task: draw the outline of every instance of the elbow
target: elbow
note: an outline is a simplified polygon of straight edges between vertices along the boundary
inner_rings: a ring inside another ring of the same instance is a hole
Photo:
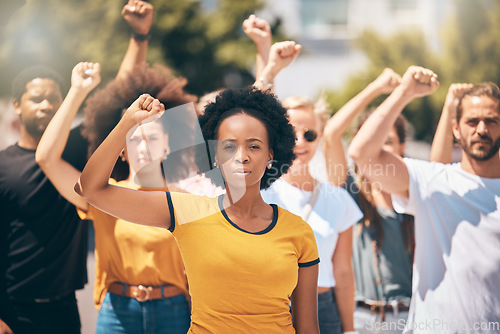
[[[43,169],[47,164],[47,157],[43,154],[37,149],[36,153],[35,154],[35,160],[38,165]]]
[[[348,150],[348,154],[351,159],[357,164],[359,164],[361,160],[362,157],[364,156],[362,148],[352,143],[351,144]]]
[[[84,198],[85,198],[85,196],[82,185],[81,184],[81,179],[78,179],[78,180],[74,186],[74,191],[79,195]]]

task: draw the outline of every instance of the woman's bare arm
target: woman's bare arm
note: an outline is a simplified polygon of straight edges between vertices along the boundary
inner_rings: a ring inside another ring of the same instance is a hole
[[[293,318],[293,324],[297,334],[319,334],[318,315],[317,287],[318,271],[318,264],[308,267],[299,267],[298,283],[291,297],[291,303]]]
[[[328,120],[323,133],[323,150],[325,157],[328,178],[330,183],[337,186],[343,186],[347,177],[347,161],[345,151],[342,142],[342,137],[351,123],[361,112],[365,110],[374,99],[383,94],[391,93],[400,83],[401,77],[391,69],[386,68],[379,76],[359,93],[344,105]]]

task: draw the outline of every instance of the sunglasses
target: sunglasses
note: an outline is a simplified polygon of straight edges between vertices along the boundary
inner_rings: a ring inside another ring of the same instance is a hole
[[[306,129],[303,130],[303,134],[304,138],[307,142],[312,142],[316,140],[318,136],[318,135],[317,131],[313,130],[310,130],[306,128]]]

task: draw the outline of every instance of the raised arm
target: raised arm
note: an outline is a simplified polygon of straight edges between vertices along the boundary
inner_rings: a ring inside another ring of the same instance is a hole
[[[269,53],[269,60],[262,73],[261,77],[256,80],[254,86],[262,90],[269,90],[274,91],[273,83],[275,78],[280,71],[291,64],[291,63],[297,56],[299,54],[302,47],[293,41],[285,41],[283,42],[278,42],[273,44]]]
[[[245,20],[242,25],[245,33],[251,40],[255,43],[257,51],[256,58],[256,78],[258,79],[262,74],[263,69],[267,65],[269,57],[269,53],[271,48],[272,42],[272,35],[269,23],[263,19],[259,18],[252,14]]]
[[[349,155],[363,172],[372,182],[380,185],[383,191],[392,194],[408,198],[409,178],[408,170],[401,157],[383,150],[383,145],[398,116],[406,105],[410,103],[414,98],[426,96],[434,92],[439,86],[436,74],[430,70],[416,66],[411,66],[405,73],[399,86],[395,88],[391,95],[380,105],[366,121],[353,139],[349,149]]]
[[[75,191],[83,197],[91,204],[97,208],[123,220],[139,224],[153,226],[170,228],[170,213],[164,192],[154,191],[142,191],[110,185],[108,181],[118,156],[125,146],[127,135],[141,123],[160,117],[164,110],[164,106],[156,99],[147,94],[143,94],[129,107],[117,125],[97,149],[90,158],[82,173],[78,182],[75,186]]]
[[[127,51],[118,71],[117,78],[121,78],[126,77],[127,73],[131,71],[136,66],[146,62],[147,50],[149,42],[149,35],[153,21],[154,9],[153,5],[145,1],[129,0],[127,4],[123,7],[121,14],[132,30],[132,32]]]
[[[96,87],[100,82],[100,64],[83,62],[76,65],[72,72],[71,81],[72,85],[65,99],[47,127],[37,147],[36,156],[36,160],[43,171],[61,195],[77,207],[85,211],[88,209],[88,204],[82,197],[75,193],[74,186],[80,175],[80,171],[67,162],[62,158],[62,154],[66,145],[74,118],[80,106],[90,91]]]
[[[450,86],[445,101],[442,112],[431,147],[430,160],[431,161],[446,163],[450,163],[452,158],[453,140],[454,140],[452,128],[456,117],[456,110],[458,106],[459,100],[464,91],[470,88],[473,84],[459,83],[455,83]]]
[[[337,186],[343,186],[347,177],[347,161],[342,141],[342,137],[348,127],[352,122],[374,99],[383,94],[389,94],[401,83],[401,77],[391,69],[386,68],[378,77],[353,98],[338,110],[327,122],[323,134],[323,150],[325,157],[328,178],[330,183]]]

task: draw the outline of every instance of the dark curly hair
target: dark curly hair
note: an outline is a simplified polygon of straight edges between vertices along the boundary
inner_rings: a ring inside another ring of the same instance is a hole
[[[88,156],[92,154],[121,119],[123,111],[127,108],[143,93],[147,93],[160,100],[165,106],[165,110],[184,104],[196,101],[196,97],[185,92],[184,88],[187,83],[186,79],[173,77],[170,70],[166,67],[161,65],[149,66],[146,64],[135,67],[126,77],[114,79],[103,88],[97,91],[87,99],[84,109],[84,125],[82,133],[89,143]],[[168,164],[178,164],[178,168],[171,166],[167,169],[188,173],[190,166],[189,155],[184,152],[175,152],[168,156]],[[194,125],[190,122],[188,117],[179,117],[172,122],[163,122],[163,126],[166,133],[172,133],[174,126],[176,132],[181,131],[184,126],[186,132],[191,132]],[[118,159],[112,174],[113,179],[120,180],[126,179],[129,174],[129,164]],[[183,146],[177,144],[175,136],[169,136],[169,146]],[[167,119],[162,116],[162,120]]]
[[[273,94],[262,91],[254,87],[248,87],[239,89],[228,89],[221,92],[216,98],[214,102],[208,104],[205,109],[204,114],[199,116],[198,119],[204,139],[206,143],[205,152],[195,155],[199,166],[201,170],[203,163],[201,160],[208,154],[209,162],[214,161],[219,127],[223,120],[235,114],[242,113],[247,114],[261,121],[266,127],[269,139],[269,146],[273,153],[273,157],[272,168],[266,170],[261,180],[260,189],[266,189],[277,179],[283,174],[287,172],[292,163],[295,158],[293,151],[295,144],[295,133],[293,128],[289,121],[286,110]],[[209,176],[217,186],[226,187],[219,179]],[[211,163],[209,163],[209,168],[212,168]]]

